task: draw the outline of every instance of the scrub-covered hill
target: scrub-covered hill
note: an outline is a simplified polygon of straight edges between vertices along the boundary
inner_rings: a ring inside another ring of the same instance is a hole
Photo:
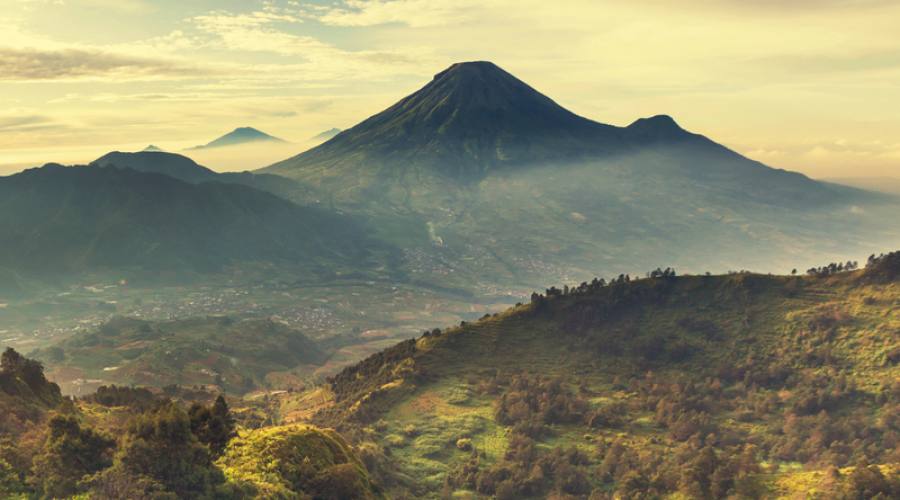
[[[376,467],[398,495],[411,493],[429,496],[465,492],[501,498],[539,498],[553,493],[596,498],[639,498],[677,494],[692,498],[752,497],[787,495],[812,488],[822,497],[869,498],[879,492],[886,498],[898,495],[900,455],[900,252],[874,258],[864,271],[844,271],[844,264],[814,271],[805,277],[746,274],[677,277],[665,269],[640,280],[622,277],[534,295],[531,303],[444,331],[434,330],[371,357],[333,377],[330,387],[307,400],[318,406],[314,421],[339,428],[378,458]]]

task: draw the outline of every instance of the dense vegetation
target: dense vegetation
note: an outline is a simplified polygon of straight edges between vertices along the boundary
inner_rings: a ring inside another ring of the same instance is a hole
[[[807,492],[822,498],[891,498],[900,495],[900,382],[900,315],[900,253],[872,257],[865,271],[837,270],[805,276],[781,277],[737,273],[726,276],[674,276],[673,270],[650,273],[653,278],[635,279],[625,276],[535,294],[532,303],[449,330],[435,330],[364,360],[331,379],[332,406],[318,409],[317,423],[336,426],[354,439],[371,467],[393,491],[438,496],[467,491],[499,498],[547,497],[636,498],[675,495],[691,498],[753,498]]]
[[[44,379],[40,364],[10,349],[3,353],[0,398],[5,418],[0,433],[0,497],[45,498],[66,498],[78,495],[97,499],[236,498],[377,498],[383,496],[370,480],[366,469],[342,437],[333,432],[305,426],[268,427],[251,431],[260,423],[233,411],[221,395],[209,402],[174,400],[141,388],[102,387],[97,393],[81,400],[62,399],[58,388]],[[238,420],[246,430],[237,435]]]
[[[530,303],[453,328],[432,330],[372,356],[332,377],[325,388],[279,395],[274,403],[309,408],[307,423],[283,422],[266,397],[266,412],[260,419],[249,400],[228,399],[196,389],[171,387],[162,392],[136,387],[107,386],[80,400],[67,399],[45,378],[40,364],[9,349],[2,356],[0,404],[14,415],[0,430],[0,491],[5,496],[117,498],[348,498],[475,496],[501,498],[762,498],[803,494],[815,498],[896,498],[900,492],[900,254],[872,256],[865,270],[832,271],[801,276],[768,276],[739,273],[722,276],[678,276],[670,269],[653,271],[640,280],[626,275],[535,293]]]
[[[186,385],[209,384],[234,393],[241,393],[268,385],[267,375],[276,372],[285,372],[306,365],[319,366],[329,357],[323,348],[299,331],[269,319],[237,319],[229,317],[213,317],[166,321],[149,321],[123,317],[115,317],[99,327],[66,340],[50,348],[37,351],[33,355],[50,363],[56,370],[77,370],[87,378],[110,380],[118,384],[136,384],[160,388],[172,384]]]

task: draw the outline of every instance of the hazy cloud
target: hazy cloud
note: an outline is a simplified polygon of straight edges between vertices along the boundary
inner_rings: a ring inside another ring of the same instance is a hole
[[[45,50],[10,48],[0,48],[0,80],[9,81],[55,80],[106,77],[130,79],[185,77],[199,74],[197,68],[189,67],[180,63],[79,49]]]
[[[414,27],[422,27],[442,25],[462,21],[473,15],[476,8],[484,6],[484,2],[471,0],[347,0],[340,6],[324,12],[317,19],[327,25],[354,27],[398,23]]]
[[[51,118],[39,115],[24,115],[22,116],[0,116],[0,132],[17,131],[36,128],[45,126],[51,123]]]

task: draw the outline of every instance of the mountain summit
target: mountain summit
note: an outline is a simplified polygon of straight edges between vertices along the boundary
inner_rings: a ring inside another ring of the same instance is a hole
[[[270,135],[251,127],[240,127],[204,145],[198,146],[190,149],[202,149],[236,145],[255,142],[277,142],[282,143],[286,141]]]
[[[460,179],[478,178],[498,168],[608,156],[646,143],[672,140],[693,142],[706,139],[682,130],[670,117],[659,116],[641,120],[625,128],[600,123],[575,114],[491,62],[478,61],[454,64],[438,74],[420,90],[326,142],[306,152],[272,166],[272,172],[292,176],[305,177],[303,170],[318,171],[325,166],[332,175],[354,175],[357,168],[374,169],[394,178],[398,168],[406,172],[420,170]]]

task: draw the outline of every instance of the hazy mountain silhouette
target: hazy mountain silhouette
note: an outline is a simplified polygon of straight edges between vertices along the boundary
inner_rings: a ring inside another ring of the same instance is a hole
[[[217,173],[212,170],[198,164],[188,157],[173,153],[146,151],[133,153],[127,152],[111,152],[91,162],[91,166],[107,167],[111,166],[130,169],[145,172],[164,174],[188,182],[197,182],[215,179]]]
[[[187,182],[195,183],[213,181],[245,185],[273,193],[283,197],[289,196],[301,188],[293,181],[283,177],[270,174],[255,174],[248,172],[227,172],[219,173],[197,163],[189,157],[174,153],[145,151],[133,153],[116,151],[107,154],[91,162],[90,166],[127,168],[143,172],[163,174]]]
[[[762,195],[768,196],[773,185],[788,185],[825,194],[820,185],[799,174],[775,170],[748,159],[702,136],[685,131],[670,116],[662,115],[639,119],[625,128],[607,125],[576,115],[492,63],[480,61],[454,64],[418,91],[321,145],[262,170],[322,184],[333,178],[358,179],[367,175],[397,180],[413,173],[437,174],[456,180],[478,180],[491,173],[514,167],[580,162],[624,156],[664,148],[672,163],[684,166],[690,175],[731,176],[735,182],[760,184]]]
[[[233,263],[260,262],[280,262],[329,275],[349,261],[358,269],[367,252],[366,232],[351,220],[316,208],[301,207],[268,193],[242,185],[217,182],[189,183],[170,176],[112,167],[65,167],[55,164],[0,178],[0,267],[45,276],[92,271],[211,272]]]
[[[417,242],[426,253],[450,267],[460,284],[486,277],[516,280],[530,272],[541,277],[528,284],[592,272],[599,264],[612,268],[657,266],[661,261],[695,269],[724,269],[732,265],[752,265],[767,269],[793,262],[810,263],[870,250],[874,241],[896,241],[898,225],[884,223],[886,196],[813,180],[803,175],[769,167],[738,154],[704,136],[687,131],[666,114],[642,118],[625,127],[602,124],[571,112],[490,62],[471,62],[451,65],[416,92],[322,144],[260,171],[291,177],[310,189],[314,200],[324,200],[344,210],[378,217],[379,221],[403,220],[383,233],[397,243]]]
[[[143,152],[164,152],[164,150],[152,144],[146,147],[141,151]]]
[[[412,162],[429,166],[449,175],[477,175],[499,165],[529,163],[564,157],[577,157],[611,151],[621,147],[623,139],[619,129],[583,118],[570,112],[490,62],[457,63],[439,74],[425,87],[382,112],[368,119],[312,150],[273,166],[272,171],[289,173],[308,165],[323,164],[339,167],[346,163],[401,164]]]
[[[203,149],[237,145],[249,143],[267,142],[282,143],[286,141],[270,135],[251,127],[240,127],[204,145],[197,146],[189,149]]]
[[[332,128],[315,135],[312,139],[314,140],[323,141],[331,139],[343,131],[338,128]]]

